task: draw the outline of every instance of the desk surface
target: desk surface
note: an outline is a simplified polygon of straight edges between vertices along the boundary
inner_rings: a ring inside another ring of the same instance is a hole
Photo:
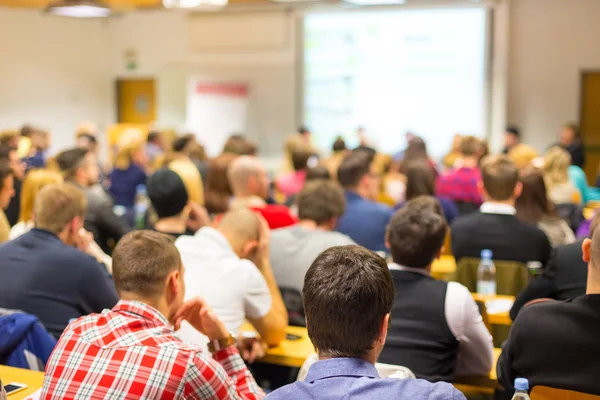
[[[488,317],[490,325],[505,325],[509,326],[512,325],[512,321],[509,315],[509,310],[496,313],[490,313],[488,310]],[[476,293],[471,293],[476,301],[481,301],[485,303],[489,301],[500,300],[506,300],[514,303],[515,298],[514,296],[498,295],[480,295]]]
[[[431,275],[436,279],[443,280],[447,280],[451,275],[455,273],[456,269],[456,262],[454,257],[450,255],[444,255],[434,261],[431,267]]]
[[[5,385],[14,382],[22,383],[27,385],[27,389],[14,394],[7,397],[7,400],[20,400],[24,399],[29,395],[38,390],[42,387],[44,378],[44,373],[42,372],[28,370],[0,365],[0,378],[4,386]]]

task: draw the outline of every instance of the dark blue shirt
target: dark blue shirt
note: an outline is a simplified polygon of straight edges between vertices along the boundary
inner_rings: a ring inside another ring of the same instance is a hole
[[[418,379],[406,379],[402,380],[391,378],[384,379],[380,378],[374,365],[364,360],[356,358],[336,358],[318,361],[310,367],[306,379],[283,387],[268,395],[266,399],[277,400],[312,400],[316,399],[323,400],[351,399],[356,400],[390,399],[399,400],[465,400],[464,395],[448,383],[432,383]]]
[[[128,169],[124,170],[114,168],[110,175],[110,192],[113,196],[115,205],[119,205],[127,207],[133,207],[135,202],[136,190],[137,186],[141,184],[145,184],[147,178],[144,170],[134,163],[131,163]]]
[[[104,265],[97,262],[95,258],[65,244],[54,234],[48,231],[33,228],[31,231],[0,246],[0,307],[20,310],[38,317],[47,330],[56,337],[60,336],[67,325],[70,319],[112,308],[117,303],[118,299],[114,284]]]
[[[448,224],[451,224],[454,219],[460,216],[459,211],[456,206],[454,202],[446,198],[436,196],[436,198],[440,204]],[[398,210],[404,206],[407,202],[400,202],[395,208],[395,210]]]
[[[339,220],[336,230],[351,237],[356,243],[365,247],[373,251],[386,251],[385,240],[385,233],[387,225],[393,213],[393,209],[385,205],[368,200],[363,198],[354,192],[345,191],[346,205],[346,212]]]

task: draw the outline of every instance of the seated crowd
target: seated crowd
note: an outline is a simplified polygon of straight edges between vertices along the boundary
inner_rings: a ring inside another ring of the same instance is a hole
[[[507,128],[504,155],[487,155],[487,144],[474,136],[456,136],[452,151],[439,166],[428,156],[425,141],[411,135],[406,151],[388,157],[369,147],[363,129],[359,148],[349,151],[341,138],[336,139],[331,158],[320,160],[306,126],[287,140],[285,168],[273,182],[257,153],[258,147],[243,135],[231,135],[219,157],[209,160],[193,134],[175,138],[170,149],[160,132],[125,131],[114,153],[111,171],[98,161],[98,129],[89,123],[78,128],[75,147],[47,157],[50,134],[30,126],[0,134],[0,270],[0,333],[20,319],[28,336],[0,337],[0,364],[33,367],[17,355],[26,347],[46,373],[40,398],[181,399],[385,399],[465,399],[452,384],[466,377],[488,377],[494,363],[494,340],[468,281],[462,281],[458,269],[479,262],[481,250],[489,250],[498,266],[506,262],[525,271],[532,264],[541,266],[540,274],[518,291],[509,316],[515,321],[497,364],[500,398],[512,397],[514,378],[527,377],[531,386],[544,385],[600,395],[595,360],[600,353],[593,334],[600,288],[600,216],[581,225],[589,227],[587,235],[576,237],[582,208],[595,189],[584,193],[576,181],[582,162],[573,125],[565,126],[560,141],[541,159],[521,143],[518,128]],[[262,369],[254,363],[286,339],[288,323],[305,327],[317,355],[307,361],[308,372],[295,382],[279,370]],[[452,254],[457,264],[456,281],[435,280],[432,270],[443,254]],[[405,368],[413,378],[399,379],[381,371],[383,365]],[[248,336],[245,326],[252,326],[258,335]],[[32,336],[45,345],[32,345]]]

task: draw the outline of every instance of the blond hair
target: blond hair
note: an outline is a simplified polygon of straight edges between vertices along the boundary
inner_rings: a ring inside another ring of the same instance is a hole
[[[564,183],[569,181],[568,168],[571,164],[571,157],[569,152],[560,147],[556,146],[547,151],[545,155],[543,169],[547,186],[550,187],[556,184]]]
[[[20,209],[19,222],[25,222],[33,220],[33,210],[36,197],[42,188],[48,185],[53,184],[63,183],[63,179],[60,173],[47,169],[35,169],[28,173],[23,183],[20,202]]]
[[[146,143],[146,139],[141,131],[137,129],[128,129],[123,134],[118,143],[118,147],[115,159],[115,168],[122,170],[126,170],[130,167],[133,153],[134,153],[143,149]]]
[[[178,174],[185,186],[189,197],[189,200],[200,205],[204,205],[204,197],[202,180],[198,169],[194,163],[188,158],[182,158],[171,161],[168,165],[168,168]]]
[[[83,191],[71,184],[65,183],[49,184],[42,188],[39,192],[35,200],[34,209],[35,227],[49,231],[57,234],[63,231],[67,225],[76,217],[84,219],[87,208],[87,200]]]
[[[508,153],[508,157],[517,167],[520,170],[530,166],[533,160],[539,157],[537,151],[532,147],[528,145],[522,143],[513,147]]]

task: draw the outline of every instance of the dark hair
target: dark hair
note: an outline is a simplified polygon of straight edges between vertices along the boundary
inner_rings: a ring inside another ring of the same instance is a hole
[[[430,196],[420,196],[410,201],[394,214],[387,228],[386,234],[393,260],[397,264],[412,268],[426,268],[431,263],[443,245],[447,230],[447,223],[440,205],[436,199]]]
[[[366,151],[357,150],[353,152],[344,158],[339,167],[338,166],[337,176],[340,183],[345,189],[353,189],[357,187],[364,176],[370,173],[370,166],[374,158],[372,154]]]
[[[519,128],[515,125],[510,125],[506,127],[505,132],[513,135],[518,138],[520,138],[520,132]]]
[[[307,323],[308,334],[320,357],[330,358],[341,357],[362,357],[370,351],[379,336],[384,318],[391,310],[395,295],[394,283],[385,260],[369,250],[356,245],[332,247],[320,254],[312,264],[305,276],[303,291],[303,300]]]
[[[0,159],[0,190],[4,189],[4,182],[7,177],[13,175],[13,171],[11,167],[10,162],[6,159]]]
[[[292,152],[292,164],[295,171],[299,171],[307,169],[308,162],[313,153],[307,149],[299,148]]]
[[[154,142],[161,137],[161,136],[160,132],[156,131],[150,131],[148,134],[147,138],[147,142],[149,143],[153,143]]]
[[[523,221],[536,224],[545,216],[554,215],[554,207],[548,197],[547,191],[543,175],[541,171],[534,167],[530,167],[521,172],[520,180],[523,186],[521,195],[517,199],[515,205],[517,212],[517,217]]]
[[[256,155],[257,151],[256,145],[248,139],[243,135],[239,134],[232,134],[228,139],[225,144],[222,153],[228,153],[238,155]]]
[[[24,124],[20,130],[20,135],[25,137],[29,137],[29,136],[37,131],[37,129],[30,125],[26,125],[28,124],[25,125]]]
[[[205,194],[205,205],[208,212],[212,214],[218,214],[226,212],[229,208],[229,203],[233,193],[229,181],[227,173],[229,167],[238,155],[226,153],[215,158],[210,164],[207,175]]]
[[[146,180],[147,193],[153,208],[159,219],[180,215],[184,210],[189,200],[189,195],[186,189],[184,182],[177,172],[164,167],[158,170]]]
[[[330,172],[325,166],[320,165],[307,169],[306,177],[305,182],[322,179],[323,180],[332,180]]]
[[[10,153],[14,151],[16,151],[17,150],[5,144],[1,144],[3,145],[0,145],[0,159],[9,159],[10,157]]]
[[[416,160],[408,163],[406,170],[406,176],[407,180],[406,185],[406,194],[405,196],[407,201],[422,195],[433,196],[435,192],[435,177],[432,168],[426,161],[420,160]]]
[[[298,128],[298,133],[299,133],[303,135],[307,133],[310,133],[310,131],[308,127],[303,125]]]
[[[57,155],[55,159],[58,166],[62,173],[64,178],[67,180],[71,179],[75,177],[78,169],[82,167],[86,156],[89,152],[89,150],[85,148],[75,148],[63,151]]]
[[[329,221],[333,218],[339,217],[344,214],[346,204],[343,190],[339,183],[329,180],[319,180],[308,182],[300,192],[297,199],[298,215],[301,220],[310,220],[316,222],[319,226]]]
[[[425,161],[429,160],[427,152],[427,148],[426,144],[422,138],[415,136],[410,142],[406,150],[405,151],[401,166],[400,167],[400,173],[406,174],[407,169],[410,162],[417,160]]]
[[[515,188],[519,180],[519,172],[516,166],[507,156],[501,155],[493,155],[485,158],[482,162],[481,171],[483,184],[485,189],[492,200],[499,201],[504,201],[509,199],[513,196]]]
[[[175,139],[172,145],[172,147],[173,151],[178,152],[183,152],[190,143],[195,140],[195,136],[192,134],[186,134],[184,135],[179,137]]]
[[[337,137],[333,144],[332,149],[334,152],[338,152],[343,151],[347,149],[346,144],[342,137]]]
[[[113,277],[116,289],[119,294],[126,292],[153,298],[161,294],[165,279],[172,270],[181,270],[182,263],[180,254],[174,243],[174,239],[168,235],[157,232],[144,230],[138,230],[126,234],[118,243],[113,252],[112,258],[113,262]]]

